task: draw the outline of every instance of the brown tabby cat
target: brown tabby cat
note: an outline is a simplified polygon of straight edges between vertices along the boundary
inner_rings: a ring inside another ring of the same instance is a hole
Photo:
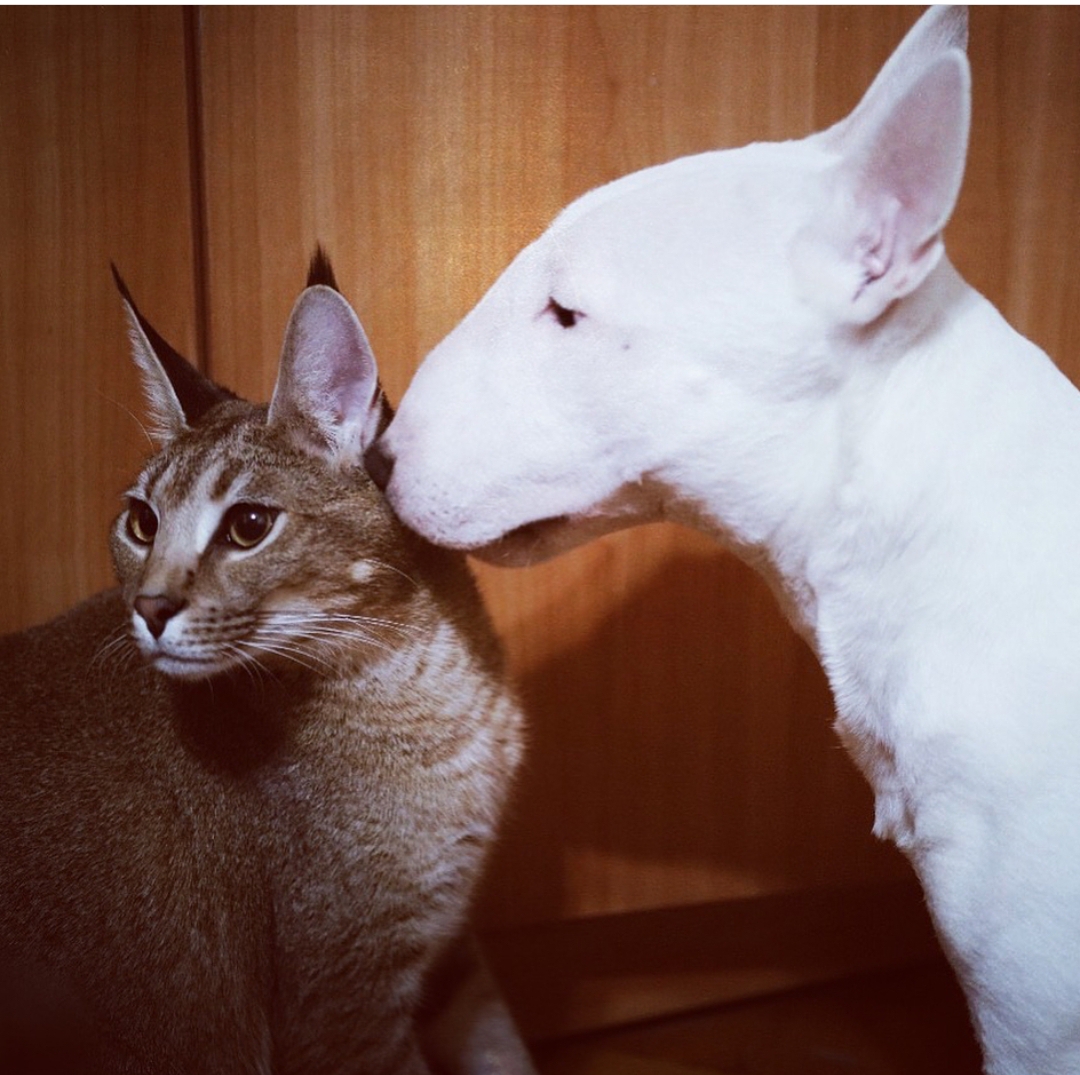
[[[320,254],[288,324],[276,389],[270,406],[250,405],[206,380],[157,335],[126,296],[133,345],[161,445],[131,488],[111,538],[120,589],[91,599],[49,624],[0,640],[0,1071],[316,1075],[529,1070],[526,1054],[461,929],[521,751],[521,714],[501,675],[497,649],[465,562],[416,538],[396,521],[362,468],[363,450],[390,418],[366,336]]]

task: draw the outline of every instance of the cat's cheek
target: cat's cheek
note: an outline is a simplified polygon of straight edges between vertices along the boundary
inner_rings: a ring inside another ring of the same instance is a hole
[[[140,653],[144,658],[149,659],[153,657],[157,644],[153,638],[144,620],[137,613],[131,612],[130,620],[131,637]]]
[[[115,537],[111,543],[111,550],[114,572],[124,591],[124,595],[129,603],[134,595],[132,591],[144,569],[145,557],[141,556],[132,549],[127,541],[121,537]]]

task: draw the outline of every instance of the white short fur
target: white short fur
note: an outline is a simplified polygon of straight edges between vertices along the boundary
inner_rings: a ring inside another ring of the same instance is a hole
[[[940,935],[966,991],[989,1071],[995,1075],[1076,1075],[1080,1070],[1080,395],[1040,350],[1014,332],[945,259],[941,234],[962,182],[970,104],[965,10],[930,10],[905,39],[851,117],[812,137],[685,158],[623,178],[580,199],[513,262],[483,301],[422,365],[373,461],[401,518],[431,539],[507,563],[543,559],[605,530],[660,518],[683,521],[712,533],[765,571],[794,622],[816,649],[834,689],[840,733],[876,791],[876,831],[905,849],[923,881]]]

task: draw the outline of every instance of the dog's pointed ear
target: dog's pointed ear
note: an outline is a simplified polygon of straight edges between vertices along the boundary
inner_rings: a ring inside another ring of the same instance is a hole
[[[966,8],[933,8],[920,19],[890,59],[852,115],[820,136],[820,144],[837,161],[826,176],[832,210],[822,215],[826,244],[840,261],[828,275],[840,283],[844,294],[831,296],[839,304],[842,318],[850,323],[869,324],[895,301],[914,291],[938,263],[944,251],[942,232],[954,208],[963,177],[970,121],[970,71],[966,55]]]
[[[237,398],[234,394],[210,381],[168,343],[141,314],[116,266],[111,265],[113,277],[122,298],[127,317],[133,357],[140,373],[151,422],[151,432],[159,442],[166,442],[184,430],[190,428],[214,405],[225,400]]]
[[[291,436],[306,448],[344,465],[361,464],[364,452],[388,423],[391,416],[379,383],[375,358],[363,328],[348,302],[332,287],[320,284],[306,288],[294,306],[286,331],[278,378],[270,406],[268,422],[287,427]]]
[[[966,55],[968,40],[968,8],[962,5],[938,5],[930,8],[917,20],[883,66],[854,111],[827,132],[827,137],[842,138],[844,130],[868,121],[863,118],[870,114],[886,112],[915,78],[945,53],[955,50]]]

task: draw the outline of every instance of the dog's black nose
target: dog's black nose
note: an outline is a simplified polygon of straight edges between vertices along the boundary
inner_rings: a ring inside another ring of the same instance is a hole
[[[384,446],[382,440],[376,440],[367,450],[364,457],[366,470],[373,481],[380,490],[385,492],[390,482],[394,466],[394,458]]]

